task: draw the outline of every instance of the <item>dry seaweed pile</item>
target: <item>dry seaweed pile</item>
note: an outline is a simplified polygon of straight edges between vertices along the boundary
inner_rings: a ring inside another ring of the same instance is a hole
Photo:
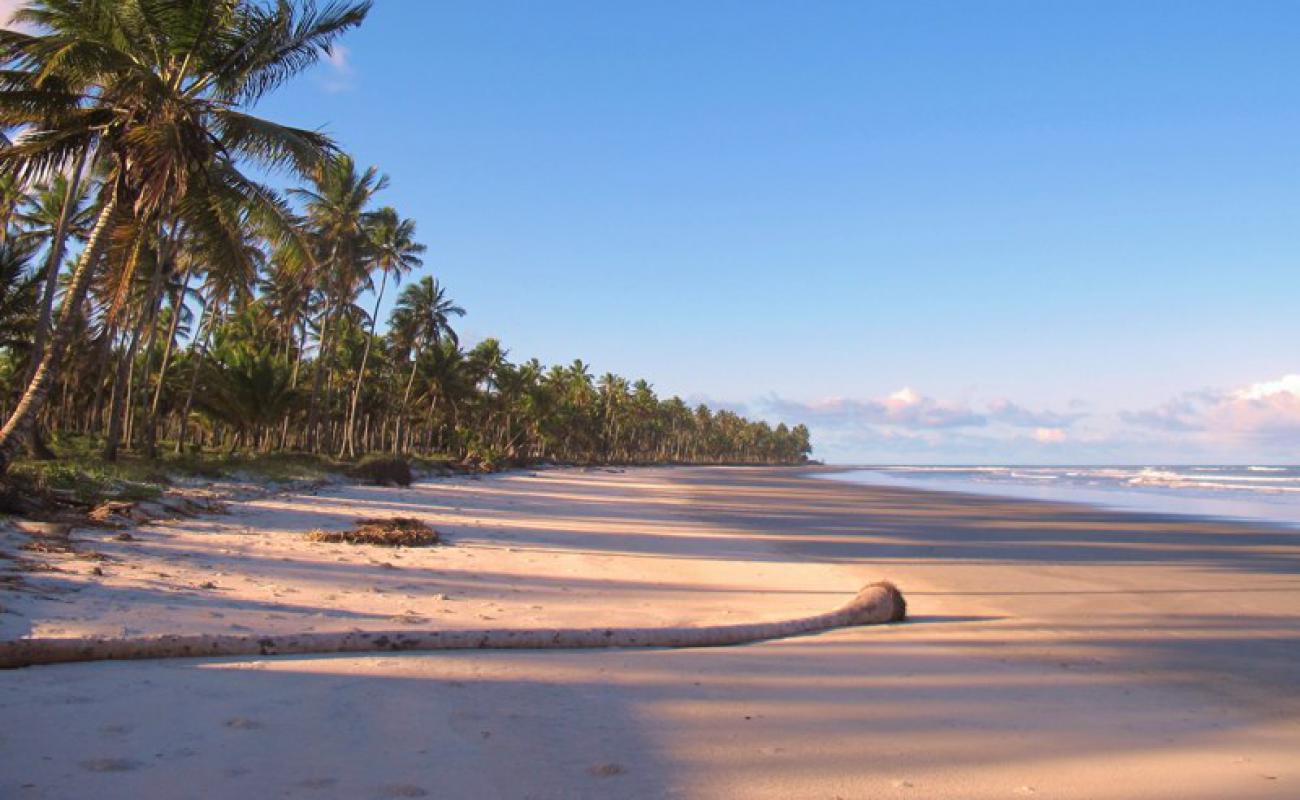
[[[439,534],[429,526],[418,519],[406,517],[359,519],[352,529],[341,531],[314,530],[307,534],[308,539],[316,542],[362,544],[371,544],[385,546],[425,546],[439,543]]]

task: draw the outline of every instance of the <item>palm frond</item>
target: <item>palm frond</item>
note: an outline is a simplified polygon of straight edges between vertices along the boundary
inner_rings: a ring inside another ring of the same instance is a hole
[[[211,84],[217,97],[234,104],[253,104],[266,94],[316,62],[342,33],[361,24],[372,6],[371,0],[359,2],[332,2],[320,9],[310,1],[296,8],[283,0],[270,8],[250,7],[237,33],[229,43],[229,50],[213,70],[211,81],[196,84],[190,91],[198,93]]]
[[[274,168],[290,167],[301,174],[310,174],[322,160],[337,152],[337,148],[329,137],[319,132],[279,125],[264,119],[228,109],[214,108],[212,112],[213,130],[222,147],[233,156],[244,157]]]

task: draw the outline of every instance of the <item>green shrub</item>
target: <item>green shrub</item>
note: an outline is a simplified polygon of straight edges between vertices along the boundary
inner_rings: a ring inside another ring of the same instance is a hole
[[[50,493],[70,495],[80,502],[94,504],[105,499],[146,500],[156,498],[169,482],[168,478],[157,470],[129,463],[114,464],[98,463],[84,459],[50,461],[18,461],[11,469],[7,480],[15,489],[39,496]]]

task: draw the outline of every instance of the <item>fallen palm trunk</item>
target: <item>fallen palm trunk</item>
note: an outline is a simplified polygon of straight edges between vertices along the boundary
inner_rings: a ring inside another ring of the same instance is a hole
[[[573,649],[619,647],[706,647],[734,645],[823,631],[846,626],[888,623],[904,619],[906,612],[904,597],[891,583],[883,582],[866,585],[851,602],[832,612],[780,621],[696,627],[622,628],[499,629],[434,631],[387,631],[332,633],[308,633],[273,636],[239,635],[171,635],[143,638],[32,638],[0,642],[0,668],[82,661],[233,656],[468,649]]]

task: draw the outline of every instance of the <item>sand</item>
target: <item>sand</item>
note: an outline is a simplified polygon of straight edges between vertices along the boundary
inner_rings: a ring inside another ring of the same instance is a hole
[[[235,504],[228,515],[148,526],[117,542],[112,531],[78,530],[72,538],[108,560],[53,554],[39,558],[60,571],[25,573],[22,587],[0,591],[0,635],[7,637],[508,626],[695,625],[774,619],[832,609],[869,581],[892,578],[907,594],[914,620],[740,647],[705,650],[491,652],[156,661],[39,667],[0,673],[0,797],[64,797],[823,798],[913,797],[1192,798],[1300,797],[1300,533],[1279,528],[839,483],[811,476],[812,469],[704,469],[560,470],[434,481],[407,490],[349,486]],[[305,532],[384,514],[420,517],[446,535],[448,546],[399,550],[306,541]]]

